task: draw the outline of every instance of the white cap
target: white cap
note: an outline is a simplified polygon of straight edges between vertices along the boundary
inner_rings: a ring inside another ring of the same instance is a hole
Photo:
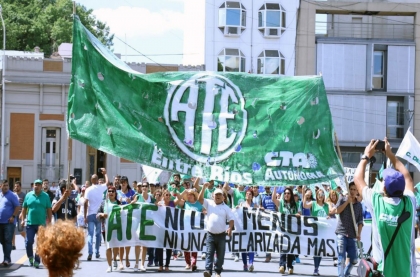
[[[223,190],[221,189],[216,189],[214,192],[214,194],[223,194]]]

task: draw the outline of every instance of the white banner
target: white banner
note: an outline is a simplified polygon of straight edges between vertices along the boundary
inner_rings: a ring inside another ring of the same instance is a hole
[[[404,159],[413,165],[420,171],[420,145],[419,143],[413,135],[410,130],[407,130],[406,134],[396,154],[396,156],[400,157]]]
[[[354,168],[344,167],[345,171],[345,176],[347,180],[347,183],[349,183],[353,181],[354,179],[354,175],[356,168]]]
[[[301,217],[256,209],[238,208],[233,211],[235,218],[235,230],[230,237],[226,237],[226,252],[275,252],[299,254],[311,256],[325,256],[332,257],[337,256],[336,239],[335,231],[336,227],[336,219],[330,219],[314,217]],[[202,251],[205,245],[207,233],[205,219],[205,215],[199,212],[168,207],[159,207],[152,204],[132,204],[124,206],[113,206],[106,223],[106,239],[108,248],[140,245],[148,247],[177,249],[184,251]],[[365,224],[362,234],[362,239],[366,252],[370,245],[370,225]]]

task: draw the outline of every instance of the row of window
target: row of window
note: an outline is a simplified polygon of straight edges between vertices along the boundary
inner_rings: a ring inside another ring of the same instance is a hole
[[[285,75],[285,58],[280,51],[276,50],[264,50],[259,54],[257,62],[257,74],[270,74]],[[225,48],[218,54],[217,63],[217,71],[222,72],[246,72],[245,66],[246,58],[244,54],[238,49]]]
[[[246,29],[247,17],[247,11],[245,7],[242,3],[233,1],[225,1],[219,8],[219,19],[218,26],[221,32],[226,36],[238,36]],[[266,37],[272,37],[277,38],[286,31],[286,11],[279,3],[265,3],[260,8],[258,12],[258,30]]]

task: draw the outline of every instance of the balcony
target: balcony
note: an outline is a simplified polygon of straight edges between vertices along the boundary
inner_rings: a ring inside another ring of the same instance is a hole
[[[66,178],[63,174],[64,170],[63,169],[63,165],[57,166],[47,166],[39,164],[37,166],[37,174],[38,178],[43,179],[47,179],[51,182],[52,181],[57,181],[62,178]]]
[[[316,21],[315,32],[317,37],[335,37],[348,38],[371,39],[381,39],[404,40],[414,41],[414,24],[406,23],[365,23],[322,21]]]

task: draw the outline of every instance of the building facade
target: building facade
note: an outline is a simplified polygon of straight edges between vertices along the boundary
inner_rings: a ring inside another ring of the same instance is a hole
[[[269,74],[293,76],[295,71],[295,50],[297,13],[299,6],[299,0],[276,0],[270,1],[260,0],[252,1],[248,0],[232,1],[211,0],[205,2],[205,65],[207,71],[232,72],[245,72],[259,74]]]
[[[143,176],[141,165],[110,155],[74,140],[68,139],[66,128],[67,98],[71,76],[71,58],[44,59],[43,54],[32,56],[24,52],[7,53],[5,72],[5,100],[6,104],[5,113],[5,163],[4,178],[10,182],[21,181],[24,189],[30,189],[30,183],[39,178],[57,182],[60,178],[66,178],[69,172],[75,175],[78,180],[78,184],[84,184],[84,180],[90,180],[90,175],[98,172],[98,168],[106,167],[110,178],[118,174],[128,176],[129,181],[140,180]],[[149,73],[163,71],[203,71],[205,66],[194,66],[143,64],[131,63],[130,67],[141,73]]]
[[[419,137],[419,121],[415,112],[415,97],[418,93],[419,63],[416,53],[420,41],[418,12],[420,11],[420,5],[415,3],[397,5],[389,1],[333,1],[304,1],[300,9],[297,36],[297,75],[322,74],[327,92],[335,128],[342,153],[345,166],[356,167],[365,148],[371,139],[382,139],[386,136],[390,140],[393,150],[397,150],[408,128],[412,126],[413,133]],[[377,162],[374,167],[374,171],[379,170],[383,156],[377,153]],[[412,173],[417,171],[410,164],[409,168]]]

